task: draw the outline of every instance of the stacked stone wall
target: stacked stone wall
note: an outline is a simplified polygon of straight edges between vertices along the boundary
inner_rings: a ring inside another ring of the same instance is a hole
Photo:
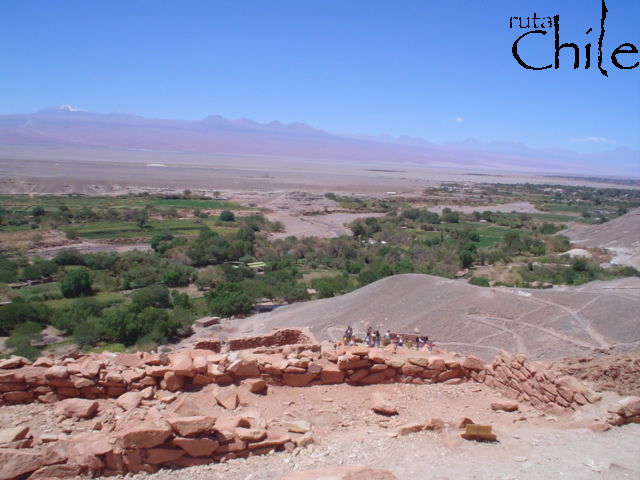
[[[454,384],[463,382],[470,378],[472,372],[480,372],[484,367],[483,362],[475,357],[448,357],[421,351],[404,356],[396,355],[394,346],[385,350],[354,346],[322,351],[319,344],[301,344],[259,349],[262,353],[236,351],[226,354],[196,349],[169,354],[127,353],[113,355],[90,354],[56,360],[52,357],[43,357],[33,363],[18,357],[0,363],[0,405],[37,400],[44,403],[51,403],[67,398],[117,398],[126,392],[142,390],[149,387],[173,392],[213,384],[223,385],[237,384],[248,378],[262,378],[268,384],[296,387],[343,383],[361,385],[398,382],[420,384],[443,383]]]
[[[583,385],[574,377],[558,375],[542,363],[529,362],[521,355],[512,356],[503,351],[489,366],[475,356],[450,355],[445,352],[388,348],[348,347],[322,350],[320,344],[310,343],[223,353],[194,349],[168,354],[131,353],[78,355],[60,359],[45,356],[32,363],[20,357],[0,361],[0,405],[28,402],[56,403],[55,415],[91,417],[98,407],[97,399],[113,398],[125,412],[135,412],[137,406],[171,392],[187,391],[212,386],[217,403],[227,410],[235,409],[239,401],[234,389],[221,388],[233,384],[246,384],[252,393],[264,393],[270,385],[297,387],[346,383],[355,386],[390,383],[432,384],[436,383],[457,384],[470,380],[488,385],[508,397],[529,403],[538,409],[558,413],[600,400],[599,395]],[[7,478],[67,477],[81,474],[112,475],[130,472],[154,472],[164,465],[174,467],[200,464],[298,446],[306,440],[297,429],[287,431],[276,425],[271,428],[264,420],[240,417],[213,417],[176,411],[167,418],[152,407],[144,419],[138,421],[126,415],[108,431],[78,434],[68,441],[57,441],[40,448],[33,448],[23,430],[15,432],[14,440],[0,448],[0,463],[28,469]],[[640,399],[634,397],[611,408],[609,423],[614,425],[640,421]]]
[[[512,399],[529,403],[539,410],[560,414],[569,409],[576,410],[584,405],[597,402],[601,397],[598,393],[587,387],[574,377],[565,375],[560,375],[551,369],[549,364],[538,362],[530,362],[521,354],[514,356],[502,350],[491,364],[478,374],[473,375],[474,380],[484,383]]]

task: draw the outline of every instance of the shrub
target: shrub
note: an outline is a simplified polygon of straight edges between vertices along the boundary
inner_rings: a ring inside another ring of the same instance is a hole
[[[42,206],[37,206],[33,208],[31,214],[35,217],[41,216],[45,215],[46,211],[45,210]]]
[[[33,307],[34,306],[16,301],[15,301],[0,308],[0,335],[4,336],[8,336],[15,327],[25,322],[30,321],[41,324],[44,323],[44,314]]]
[[[481,277],[473,277],[469,279],[468,283],[476,286],[485,287],[489,287],[490,285],[488,278],[483,276],[479,276]]]
[[[51,321],[53,326],[65,334],[70,335],[74,330],[75,326],[86,321],[89,317],[96,317],[100,315],[103,306],[97,299],[90,297],[81,297],[76,300],[67,308],[57,311],[54,315]]]
[[[138,290],[132,293],[131,298],[135,308],[139,311],[143,310],[146,308],[169,308],[171,305],[168,288],[164,285],[158,284],[153,284]]]
[[[74,249],[67,249],[69,250],[64,250],[56,255],[53,259],[53,262],[60,266],[69,265],[85,265],[84,257],[81,253]]]
[[[60,289],[64,297],[69,298],[74,298],[82,296],[88,296],[93,295],[92,284],[92,279],[89,271],[83,268],[83,269],[72,270],[66,274],[64,279],[60,285]]]
[[[231,222],[235,220],[235,216],[232,211],[226,210],[224,210],[220,213],[219,218],[220,220],[226,222]]]
[[[54,275],[58,270],[58,265],[51,261],[42,260],[34,263],[40,270],[41,275],[44,277],[50,277]]]
[[[219,286],[214,290],[208,294],[209,302],[209,310],[211,314],[223,317],[230,317],[239,314],[246,314],[250,312],[253,306],[253,302],[249,296],[239,285],[227,283]]]
[[[40,357],[42,353],[41,349],[31,346],[27,346],[15,349],[12,353],[14,355],[26,358],[33,361]]]
[[[36,265],[30,265],[23,268],[20,274],[20,279],[25,281],[32,280],[37,280],[42,276],[40,268]]]
[[[137,317],[137,322],[139,330],[138,338],[144,337],[148,337],[158,344],[164,343],[175,335],[181,325],[171,317],[166,310],[154,308],[149,308],[142,311]]]
[[[473,253],[467,250],[462,250],[459,254],[458,259],[459,257],[460,264],[462,268],[469,268],[473,265],[474,261],[474,257]]]
[[[102,338],[99,324],[97,320],[89,320],[84,322],[77,324],[73,330],[73,340],[81,346],[91,345],[92,346],[96,345]]]
[[[16,274],[4,268],[0,267],[0,283],[14,283],[17,279]]]

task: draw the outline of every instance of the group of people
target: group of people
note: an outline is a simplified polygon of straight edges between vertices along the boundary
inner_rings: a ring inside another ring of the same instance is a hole
[[[368,346],[373,348],[374,347],[387,346],[393,342],[397,348],[404,346],[404,340],[400,335],[396,335],[392,338],[390,330],[387,330],[385,334],[382,336],[379,330],[373,331],[372,327],[368,327],[364,342]],[[427,348],[430,352],[433,348],[433,343],[430,341],[428,336],[417,336],[415,343],[416,349]],[[354,345],[357,343],[353,333],[352,327],[348,326],[344,333],[343,340],[343,345]],[[407,347],[412,347],[413,343],[410,339],[407,343]]]

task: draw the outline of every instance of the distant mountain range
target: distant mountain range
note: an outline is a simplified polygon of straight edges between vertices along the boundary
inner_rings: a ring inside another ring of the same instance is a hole
[[[640,177],[640,152],[624,147],[602,154],[584,155],[568,150],[536,150],[516,142],[498,142],[483,144],[473,139],[462,142],[453,142],[437,145],[422,139],[404,136],[398,138],[332,134],[301,123],[284,124],[277,122],[262,124],[249,119],[228,120],[215,114],[198,121],[151,119],[123,113],[100,114],[83,111],[67,105],[63,105],[28,114],[0,115],[0,145],[59,146],[80,146],[110,149],[128,149],[205,154],[230,154],[294,158],[302,161],[325,160],[354,162],[380,166],[422,165],[444,168],[462,168],[478,170],[540,173],[544,174],[625,176]]]

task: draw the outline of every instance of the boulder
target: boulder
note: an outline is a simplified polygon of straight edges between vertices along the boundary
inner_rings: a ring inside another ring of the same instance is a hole
[[[508,412],[518,411],[519,405],[516,400],[500,400],[502,401],[492,402],[490,405],[492,410],[496,410],[496,411],[500,410]]]
[[[466,357],[462,363],[462,367],[468,370],[479,372],[483,370],[485,366],[484,361],[477,357],[472,355]]]
[[[193,371],[196,373],[202,374],[206,373],[207,369],[207,361],[206,356],[199,356],[193,357],[193,353],[192,351],[193,363]]]
[[[247,446],[250,450],[260,450],[276,448],[284,446],[287,442],[291,442],[291,436],[283,432],[270,430],[267,435],[267,438],[259,442],[253,443]],[[311,433],[307,433],[300,438],[303,438]]]
[[[30,480],[51,479],[61,479],[65,478],[78,477],[82,470],[82,466],[75,464],[71,464],[69,465],[51,465],[41,468],[32,474],[29,478]]]
[[[64,379],[69,377],[69,372],[66,366],[59,365],[55,365],[50,367],[45,370],[45,377],[47,380],[60,379]]]
[[[429,359],[425,357],[411,357],[409,358],[408,359],[409,363],[423,368],[423,369],[428,367],[429,363]]]
[[[11,369],[18,368],[29,363],[24,357],[13,356],[8,359],[0,360],[0,369]]]
[[[215,396],[217,403],[227,410],[234,410],[240,404],[239,398],[235,390],[230,388],[224,388],[215,393]]]
[[[397,428],[397,432],[398,436],[401,436],[421,431],[424,429],[424,425],[417,423],[408,423],[402,425]]]
[[[117,398],[116,403],[122,408],[126,411],[132,410],[138,407],[142,400],[142,393],[137,391],[132,391],[123,394]]]
[[[16,369],[5,371],[0,371],[0,384],[4,384],[21,383],[25,381],[25,368]],[[10,389],[6,389],[8,390],[3,391],[10,391]]]
[[[58,416],[63,415],[67,417],[80,418],[88,418],[98,411],[99,405],[97,401],[77,398],[72,398],[63,400],[56,405],[54,409],[54,415]]]
[[[144,451],[143,456],[145,462],[152,465],[157,465],[165,463],[169,464],[177,460],[183,456],[185,452],[181,449],[154,448]]]
[[[113,360],[113,364],[118,366],[129,367],[129,368],[137,366],[141,361],[141,353],[118,353]]]
[[[176,438],[171,442],[183,450],[192,457],[208,457],[219,448],[219,441],[209,438]]]
[[[266,381],[260,378],[252,378],[244,380],[243,384],[248,386],[250,392],[255,394],[266,393],[268,387]]]
[[[394,415],[398,414],[397,408],[390,397],[385,394],[380,392],[372,393],[371,402],[371,407],[374,412],[385,415]]]
[[[179,390],[183,387],[184,383],[184,377],[176,375],[173,371],[167,371],[164,375],[163,381],[166,386],[167,390],[174,392]]]
[[[195,374],[193,367],[193,361],[189,350],[185,350],[177,354],[173,360],[172,368],[175,375],[191,377]]]
[[[233,416],[229,417],[220,417],[216,419],[215,424],[215,429],[219,431],[232,431],[237,428],[251,428],[251,422],[247,418],[238,416]]]
[[[85,377],[89,378],[93,378],[97,376],[100,372],[101,366],[98,362],[94,361],[89,361],[81,366],[81,374]]]
[[[0,480],[12,480],[22,478],[27,474],[35,471],[39,469],[43,466],[43,454],[39,452],[28,452],[23,449],[0,448],[0,464],[3,468],[0,468]]]
[[[337,365],[327,360],[322,359],[318,363],[322,366],[322,370],[320,374],[320,378],[323,383],[328,384],[338,384],[343,382],[345,376],[345,372],[339,369]]]
[[[0,430],[0,445],[9,443],[25,439],[30,431],[29,427],[25,426],[14,427]]]
[[[131,449],[152,448],[162,444],[172,435],[172,428],[167,422],[161,421],[156,422],[144,422],[123,431],[116,435],[117,441],[122,448]]]
[[[312,430],[311,424],[309,422],[301,420],[296,421],[283,421],[283,425],[287,430],[288,432],[295,433],[299,433],[303,434],[308,432]]]
[[[316,375],[308,373],[293,374],[291,373],[283,373],[283,380],[285,385],[293,387],[301,387],[306,385],[314,379]]]
[[[626,417],[630,417],[635,416],[640,414],[640,396],[630,396],[622,399],[618,402],[622,409],[622,414]]]
[[[36,367],[43,367],[48,368],[54,365],[55,363],[55,359],[53,355],[46,355],[48,356],[40,357],[34,361],[33,366]]]
[[[431,430],[440,431],[444,429],[446,425],[444,421],[438,418],[432,417],[433,418],[429,418],[425,424],[425,430]]]
[[[442,372],[446,370],[447,370],[446,363],[444,359],[439,357],[430,357],[429,360],[428,369],[431,370],[437,370]]]
[[[267,435],[267,431],[263,429],[248,428],[239,427],[235,429],[235,434],[242,440],[249,443],[253,443],[258,442],[264,439]]]
[[[176,434],[181,437],[193,437],[209,435],[216,421],[216,418],[212,416],[192,416],[188,417],[167,418],[167,421]]]
[[[246,359],[241,357],[235,361],[230,364],[226,369],[230,373],[238,377],[256,377],[260,375],[260,370],[256,359]]]

